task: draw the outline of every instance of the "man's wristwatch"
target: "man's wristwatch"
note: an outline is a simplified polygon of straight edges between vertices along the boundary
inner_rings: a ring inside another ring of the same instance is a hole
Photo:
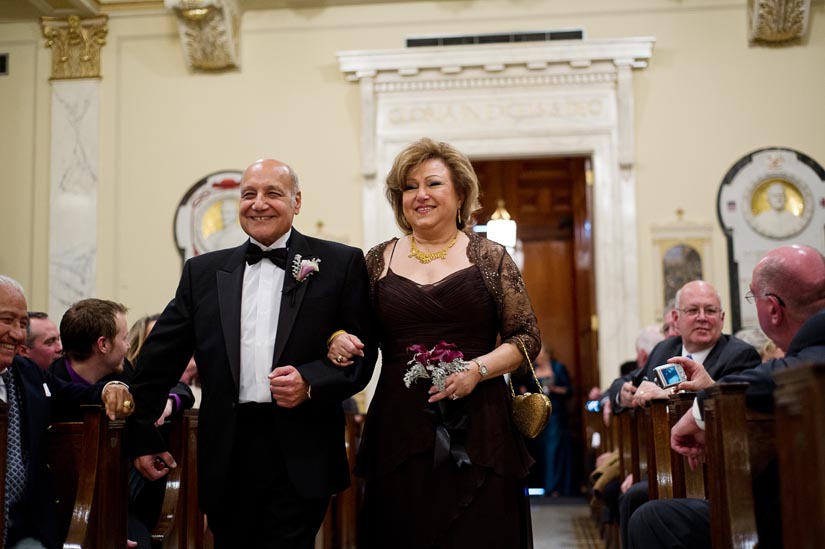
[[[488,375],[488,369],[486,365],[480,360],[478,359],[474,359],[473,362],[475,362],[478,366],[478,372],[482,380],[486,379]]]

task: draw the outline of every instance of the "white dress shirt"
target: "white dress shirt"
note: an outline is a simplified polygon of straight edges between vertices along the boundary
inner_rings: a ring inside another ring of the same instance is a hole
[[[254,265],[245,265],[243,280],[241,318],[240,375],[239,402],[272,402],[268,376],[273,368],[274,348],[278,324],[282,292],[286,272],[267,259],[263,259]],[[291,234],[291,229],[268,248],[251,238],[251,242],[265,250],[284,248]]]
[[[6,385],[4,380],[1,376],[7,371],[3,370],[0,374],[0,399],[4,402],[8,402],[7,392]]]
[[[681,356],[684,357],[691,357],[693,361],[699,364],[703,365],[707,357],[711,352],[715,346],[715,345],[703,350],[691,353],[687,352],[683,344]]]

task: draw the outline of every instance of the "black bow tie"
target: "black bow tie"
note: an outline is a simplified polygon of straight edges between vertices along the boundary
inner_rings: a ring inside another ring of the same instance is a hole
[[[271,250],[263,250],[258,246],[250,242],[245,255],[245,260],[249,265],[253,265],[265,258],[269,259],[273,264],[282,269],[286,270],[287,252],[287,248],[279,248]]]

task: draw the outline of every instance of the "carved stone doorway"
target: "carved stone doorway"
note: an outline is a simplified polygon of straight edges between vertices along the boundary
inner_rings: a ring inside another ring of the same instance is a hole
[[[406,145],[424,135],[449,142],[474,160],[574,156],[589,157],[592,163],[596,306],[598,313],[592,324],[598,331],[598,360],[603,385],[616,377],[619,363],[633,356],[633,344],[639,328],[635,183],[633,163],[634,144],[632,70],[644,68],[652,54],[653,38],[622,39],[416,48],[339,52],[340,68],[349,80],[360,84],[364,230],[364,241],[368,247],[398,233],[383,193],[383,180],[396,154]]]

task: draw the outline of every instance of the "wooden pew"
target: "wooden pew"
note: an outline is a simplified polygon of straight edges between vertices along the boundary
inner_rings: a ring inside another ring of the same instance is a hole
[[[822,547],[825,536],[825,405],[822,398],[825,393],[825,364],[784,370],[776,374],[777,389],[775,394],[777,447],[779,461],[783,543],[786,548],[802,549]]]
[[[58,509],[59,521],[66,535],[64,547],[83,548],[126,547],[127,509],[128,500],[127,463],[122,454],[125,424],[123,420],[110,421],[101,406],[82,406],[83,421],[54,423],[48,430],[48,462],[54,478]]]
[[[634,409],[626,409],[620,413],[613,416],[613,420],[617,423],[618,445],[620,468],[620,479],[623,480],[629,474],[633,473],[633,444],[635,425]]]
[[[634,408],[634,417],[635,423],[632,436],[633,440],[633,482],[636,483],[643,479],[648,478],[648,458],[650,442],[649,433],[651,421],[650,410],[648,406]]]
[[[674,497],[674,478],[673,465],[677,458],[681,460],[681,456],[672,451],[670,444],[670,422],[668,412],[669,399],[662,398],[651,401],[648,408],[649,420],[647,427],[648,444],[647,449],[647,460],[649,495],[649,499],[669,499]]]
[[[4,549],[5,527],[5,517],[4,513],[5,505],[5,485],[6,463],[7,457],[6,448],[8,433],[8,412],[9,408],[6,402],[0,400],[0,438],[3,442],[2,449],[0,449],[0,549]]]
[[[750,548],[759,543],[754,510],[753,477],[762,473],[776,456],[776,442],[773,416],[752,411],[746,407],[745,397],[746,383],[721,383],[707,390],[709,397],[705,400],[706,452],[710,507],[712,544],[714,548]]]
[[[169,425],[168,447],[178,466],[168,473],[164,497],[159,519],[152,533],[152,546],[157,549],[198,549],[204,546],[205,526],[205,517],[199,510],[198,499],[197,468],[197,444],[198,410],[188,410],[173,419]]]
[[[589,411],[585,411],[585,438],[587,446],[590,449],[598,456],[608,448],[606,439],[605,428],[603,421],[603,417],[601,412]],[[594,446],[594,436],[598,434],[598,446]]]
[[[345,430],[345,444],[350,470],[351,486],[344,491],[332,497],[325,518],[315,542],[316,549],[357,549],[357,532],[359,513],[361,507],[363,484],[361,480],[354,475],[358,445],[360,441],[362,424],[356,421],[357,414],[350,412],[345,412],[346,425]]]
[[[673,485],[673,498],[697,498],[702,499],[706,497],[707,492],[706,488],[705,467],[698,467],[694,470],[690,469],[686,458],[673,451],[671,465]],[[669,431],[678,421],[693,405],[695,393],[685,393],[670,394],[668,407]]]

